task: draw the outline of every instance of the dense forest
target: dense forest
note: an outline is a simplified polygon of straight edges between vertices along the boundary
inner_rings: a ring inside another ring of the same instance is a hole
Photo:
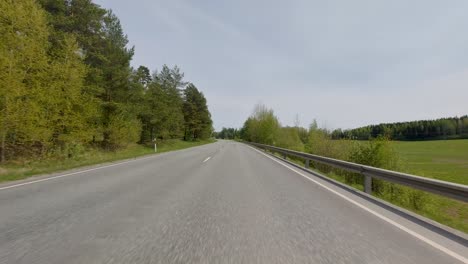
[[[185,81],[183,72],[177,67],[162,66],[161,70],[152,72],[145,65],[133,69],[130,64],[134,53],[134,47],[128,47],[128,40],[116,15],[89,0],[1,0],[0,5],[0,92],[0,162],[22,158],[55,155],[69,157],[78,149],[89,146],[110,150],[115,150],[137,142],[142,144],[156,140],[179,138],[194,140],[210,137],[212,130],[212,122],[205,97],[194,84]]]
[[[223,127],[221,131],[213,133],[213,136],[219,139],[240,139],[240,130],[235,128],[227,128]]]
[[[380,136],[384,136],[391,139],[398,140],[423,140],[446,139],[468,138],[468,116],[465,115],[461,117],[445,118],[434,120],[425,120],[406,122],[390,123],[384,124],[372,125],[354,129],[346,130],[337,129],[332,132],[333,139],[349,139],[349,138],[362,140],[366,140]]]

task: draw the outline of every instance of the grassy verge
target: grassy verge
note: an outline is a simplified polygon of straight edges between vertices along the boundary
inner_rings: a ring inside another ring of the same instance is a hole
[[[436,195],[431,193],[416,190],[403,186],[397,185],[398,189],[397,193],[393,195],[385,194],[379,195],[373,194],[374,196],[418,214],[455,229],[468,233],[468,204],[466,203]],[[350,186],[356,189],[363,191],[363,184],[351,183],[347,182],[344,175],[338,174],[333,171],[329,172],[325,172],[312,168],[310,168],[337,181]],[[463,183],[463,180],[451,173],[449,177],[443,177],[442,180],[450,181],[450,179],[457,179],[457,181]],[[440,151],[433,151],[439,155],[442,153],[457,153],[457,151],[445,148]],[[287,159],[299,165],[304,166],[304,161],[294,158]],[[410,143],[409,151],[415,151],[415,147],[410,144],[414,142],[402,142],[403,145]],[[429,163],[426,167],[433,168],[435,166]],[[426,174],[433,175],[429,168]],[[422,167],[418,167],[414,165],[420,171]],[[413,164],[421,164],[418,161]],[[400,142],[395,142],[395,144],[400,144]],[[450,146],[455,142],[450,142]],[[283,157],[280,155],[276,154],[276,156]],[[442,177],[433,177],[440,179]],[[421,159],[418,155],[417,159]],[[404,165],[408,164],[405,161]],[[462,150],[460,153],[464,153]],[[426,153],[426,156],[430,155]]]
[[[134,144],[127,147],[127,148],[116,151],[105,151],[100,149],[90,148],[75,157],[67,159],[63,158],[52,158],[36,160],[31,160],[13,161],[1,166],[0,167],[0,182],[10,181],[23,179],[40,174],[45,174],[85,166],[108,162],[137,157],[150,154],[154,154],[154,150],[153,146],[147,146]],[[188,148],[215,142],[215,140],[192,141],[172,140],[165,141],[158,144],[158,153],[171,151]]]
[[[373,195],[381,199],[423,216],[450,227],[468,233],[468,205],[465,203],[430,193],[416,190],[404,186],[396,185],[400,187],[400,192],[404,192],[405,199],[395,199],[388,195]],[[325,174],[325,175],[342,183],[350,186],[361,191],[365,190],[361,184],[347,184],[344,176],[335,174],[334,172]],[[410,199],[417,199],[418,206],[413,205],[415,202]]]

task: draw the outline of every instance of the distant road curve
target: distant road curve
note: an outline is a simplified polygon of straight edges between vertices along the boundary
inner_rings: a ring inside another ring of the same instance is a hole
[[[18,183],[0,184],[0,263],[236,263],[468,263],[468,249],[466,240],[453,241],[329,183],[292,167],[244,144],[228,141],[220,141],[213,144],[157,155],[92,169]]]

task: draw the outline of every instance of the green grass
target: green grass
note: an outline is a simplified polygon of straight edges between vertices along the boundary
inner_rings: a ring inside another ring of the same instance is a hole
[[[400,171],[426,177],[463,184],[468,184],[468,140],[451,140],[429,141],[407,142],[395,141],[391,142],[393,148],[399,157],[401,167]],[[468,204],[466,203],[436,195],[431,193],[420,191],[405,187],[401,187],[403,192],[400,199],[393,199],[387,196],[376,196],[379,198],[387,201],[435,221],[461,231],[468,233]],[[322,173],[344,184],[347,184],[343,175],[337,174],[333,172],[326,173]],[[421,201],[418,207],[411,206],[410,198],[417,198]],[[363,186],[360,184],[350,184],[354,188],[363,191]],[[303,166],[303,160],[289,159],[292,161]]]
[[[419,141],[413,142],[406,142],[398,141],[392,142],[393,147],[399,155],[402,162],[403,168],[406,172],[421,176],[468,185],[468,139],[462,139],[458,140]]]
[[[403,171],[409,173],[421,176],[468,185],[468,139],[460,139],[458,140],[416,141],[411,142],[405,141],[398,141],[392,142],[393,147],[400,157]],[[432,194],[425,193],[425,204],[423,210],[411,210],[436,221],[468,233],[468,204]]]
[[[26,160],[10,162],[4,165],[0,166],[0,182],[19,180],[27,178],[35,175],[51,173],[75,168],[85,166],[137,157],[145,155],[154,154],[154,150],[153,146],[145,146],[136,144],[117,151],[104,151],[100,149],[90,148],[79,155],[72,158],[52,158],[36,160]],[[168,140],[158,144],[158,153],[160,153],[188,148],[201,145],[215,142],[215,140],[192,141],[172,140]]]

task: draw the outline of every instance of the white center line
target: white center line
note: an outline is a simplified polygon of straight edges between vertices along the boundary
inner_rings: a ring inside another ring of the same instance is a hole
[[[450,256],[464,263],[468,263],[468,259],[435,242],[416,232],[390,219],[358,202],[353,200],[313,179],[299,171],[268,155],[250,146],[247,146],[254,150],[272,160],[278,163],[301,176],[314,183],[355,205],[368,212],[381,219],[405,232],[422,241],[441,251]]]
[[[204,163],[211,159],[211,157],[209,157],[207,158],[202,162]]]

